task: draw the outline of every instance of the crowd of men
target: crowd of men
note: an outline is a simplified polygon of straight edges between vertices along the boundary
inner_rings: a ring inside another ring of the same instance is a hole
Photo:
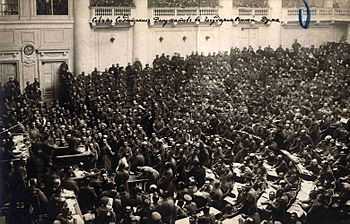
[[[225,53],[204,55],[195,53],[186,57],[161,55],[155,58],[152,66],[144,65],[138,61],[125,67],[115,64],[101,72],[96,69],[89,74],[72,74],[66,64],[61,64],[61,92],[57,101],[52,104],[41,102],[39,83],[28,84],[23,94],[20,94],[18,82],[12,79],[6,84],[4,97],[5,110],[4,117],[9,127],[22,122],[29,133],[33,145],[30,158],[10,163],[3,172],[5,194],[0,200],[10,202],[8,219],[11,223],[71,223],[72,217],[67,204],[59,195],[65,190],[75,191],[82,214],[94,213],[95,219],[86,223],[156,223],[173,224],[178,219],[189,217],[191,223],[216,223],[242,213],[242,223],[325,224],[348,223],[350,215],[350,113],[350,45],[343,43],[330,43],[317,47],[305,48],[295,41],[291,49],[265,47],[254,50],[250,47],[241,50],[237,48]],[[285,150],[297,156],[303,166],[311,172],[316,186],[310,194],[309,200],[300,202],[307,215],[298,216],[287,211],[296,198],[302,176],[293,163],[279,151]],[[54,151],[61,148],[68,148],[73,153],[89,152],[91,156],[88,162],[57,166]],[[256,204],[260,196],[267,188],[268,180],[265,162],[273,167],[279,176],[272,182],[276,185],[263,209]],[[1,153],[10,150],[11,131],[2,130]],[[130,180],[136,176],[148,180],[145,187],[130,187]],[[89,175],[81,179],[76,178],[75,170],[85,171]],[[237,200],[238,207],[223,200],[228,196]],[[244,186],[235,196],[232,191],[238,182]],[[211,215],[210,207],[222,212],[218,216]],[[233,168],[235,163],[240,163],[239,170]]]
[[[341,8],[348,9],[350,6],[350,1],[348,0],[334,0],[330,3],[332,4],[326,4],[326,1],[322,0],[309,0],[308,3],[310,7],[323,8],[333,7],[334,8]],[[304,6],[304,2],[303,1],[295,0],[282,0],[282,6],[285,8],[299,8]]]
[[[339,0],[335,0],[334,2],[333,0],[333,7],[336,8],[345,8],[349,9],[350,7],[350,1],[348,0],[343,1]]]
[[[161,0],[149,0],[148,5],[149,3],[149,7],[192,7],[216,7],[219,5],[219,1],[217,0],[175,0],[171,1]]]
[[[266,0],[254,1],[256,0],[233,0],[233,3],[234,7],[244,7],[261,8],[267,8],[268,6],[268,1]]]
[[[295,0],[282,0],[282,6],[285,8],[297,8],[305,6],[303,1]],[[325,1],[321,0],[309,0],[308,3],[310,7],[314,7],[323,8],[325,7]],[[336,4],[336,1],[334,1],[334,4]]]
[[[133,0],[90,0],[90,6],[93,7],[133,7],[134,5],[134,4]]]
[[[52,1],[46,0],[37,0],[36,3],[36,11],[37,15],[68,15],[68,0],[54,0],[56,1],[50,0]]]
[[[218,0],[175,0],[171,1],[165,0],[149,0],[148,4],[150,8],[151,7],[216,7],[220,4]],[[131,7],[135,6],[133,0],[90,0],[90,6],[95,7],[101,6],[108,7],[108,6],[115,7]],[[243,7],[264,8],[268,7],[268,0],[233,0],[233,7]],[[284,8],[288,8],[303,7],[303,1],[295,0],[283,0],[282,4]],[[310,0],[308,2],[310,7],[314,7],[325,8],[324,1],[320,0]],[[347,7],[350,3],[349,1],[333,1],[333,7],[336,8]]]

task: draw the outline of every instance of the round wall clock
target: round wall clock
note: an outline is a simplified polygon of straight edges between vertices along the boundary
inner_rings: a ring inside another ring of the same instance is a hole
[[[33,54],[34,52],[34,46],[32,45],[26,45],[23,49],[24,54],[27,56],[29,56]]]

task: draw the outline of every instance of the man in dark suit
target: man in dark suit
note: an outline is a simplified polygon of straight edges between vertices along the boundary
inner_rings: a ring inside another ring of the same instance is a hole
[[[98,196],[97,195],[94,188],[90,186],[90,180],[91,179],[87,178],[83,181],[82,187],[81,185],[78,195],[78,200],[80,207],[81,210],[83,214],[88,213],[86,212],[90,211],[94,210],[97,205]]]

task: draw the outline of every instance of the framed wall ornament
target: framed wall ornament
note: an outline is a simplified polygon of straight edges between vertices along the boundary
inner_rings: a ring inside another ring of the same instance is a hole
[[[23,57],[22,56],[23,63],[30,64],[31,64],[35,63],[36,59],[36,53],[35,55],[36,50],[34,45],[30,43],[28,43],[24,45],[22,49],[22,53]]]
[[[35,49],[33,45],[32,44],[28,44],[23,47],[23,52],[25,56],[30,56],[34,54]]]

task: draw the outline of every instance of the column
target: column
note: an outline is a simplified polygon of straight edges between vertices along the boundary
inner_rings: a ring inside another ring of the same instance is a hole
[[[232,45],[238,45],[238,41],[239,37],[237,29],[231,22],[224,22],[220,28],[219,36],[220,42],[218,43],[220,50],[225,51],[229,51],[231,47],[235,47]],[[219,6],[219,12],[220,18],[224,18],[228,19],[230,18],[234,18],[238,15],[236,14],[233,8],[233,1],[231,0],[220,0]]]
[[[281,24],[276,22],[272,22],[267,30],[268,34],[267,33],[266,39],[267,37],[272,48],[277,48],[282,44],[281,41],[281,28],[282,30]],[[272,19],[282,19],[282,0],[269,0],[268,5],[269,3],[270,12],[270,16],[268,16]]]
[[[88,73],[92,71],[95,66],[93,47],[93,39],[92,37],[93,33],[89,23],[90,17],[89,0],[74,0],[74,73],[78,74],[82,72]],[[73,70],[71,67],[70,70]]]
[[[151,58],[153,58],[150,52],[151,48],[152,47],[149,46],[153,44],[149,42],[150,31],[149,30],[148,24],[145,22],[139,22],[134,25],[133,30],[133,57],[132,55],[133,61],[138,60],[145,64],[148,63],[152,63]],[[151,15],[148,15],[148,5],[146,0],[134,0],[134,1],[136,7],[132,16],[139,19],[143,19],[150,18]]]
[[[36,9],[34,9],[33,5],[35,4],[31,1],[26,0],[22,0],[18,1],[19,5],[18,3],[19,11],[19,15],[21,20],[28,20],[29,18],[30,17],[36,14]]]

